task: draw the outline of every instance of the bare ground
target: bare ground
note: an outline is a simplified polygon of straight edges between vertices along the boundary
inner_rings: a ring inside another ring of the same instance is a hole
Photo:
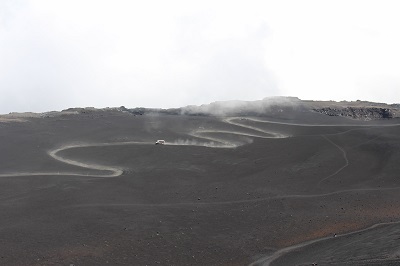
[[[159,115],[137,116],[105,113],[101,116],[81,115],[50,118],[30,118],[24,123],[2,123],[0,130],[0,203],[1,253],[0,264],[7,265],[176,265],[245,265],[255,262],[268,265],[307,265],[317,261],[319,265],[397,265],[399,252],[394,244],[400,227],[397,223],[379,226],[357,233],[351,233],[382,223],[399,221],[399,127],[394,120],[379,123],[342,120],[336,117],[309,116],[295,121],[268,121],[260,118],[242,117],[222,118],[194,116]],[[160,146],[151,144],[158,139],[165,139],[170,145]]]

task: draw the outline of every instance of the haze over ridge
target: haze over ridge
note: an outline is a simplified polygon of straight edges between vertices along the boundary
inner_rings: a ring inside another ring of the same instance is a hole
[[[400,54],[399,19],[397,1],[227,1],[192,3],[184,1],[149,1],[143,2],[121,1],[112,4],[108,1],[66,1],[21,0],[17,1],[0,1],[0,113],[59,110],[77,106],[138,106],[167,108],[201,104],[221,100],[254,100],[273,95],[295,95],[304,99],[327,100],[350,100],[365,99],[371,101],[394,103],[400,101]]]

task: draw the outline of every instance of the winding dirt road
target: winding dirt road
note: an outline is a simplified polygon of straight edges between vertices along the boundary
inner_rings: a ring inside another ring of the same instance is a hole
[[[351,129],[332,134],[318,135],[324,138],[342,153],[344,164],[333,173],[323,178],[319,181],[318,185],[338,174],[349,165],[349,161],[346,152],[343,147],[332,141],[328,136],[333,135],[344,134],[351,131],[366,128],[376,127],[399,126],[400,124],[384,125],[323,125],[301,124],[269,121],[250,118],[231,117],[221,120],[230,125],[237,127],[239,131],[217,130],[196,130],[190,133],[191,136],[209,141],[202,143],[197,142],[182,144],[171,142],[166,145],[189,145],[204,146],[218,148],[234,148],[240,145],[246,144],[246,142],[239,143],[234,143],[222,137],[217,137],[214,135],[236,135],[244,137],[259,138],[286,138],[291,136],[278,132],[268,131],[259,127],[248,125],[240,121],[250,121],[258,123],[264,123],[288,125],[292,126],[323,127],[339,126],[342,127],[357,127],[357,129]],[[132,145],[154,145],[154,142],[142,142],[131,141],[127,142],[103,143],[82,144],[66,145],[50,151],[47,154],[54,159],[63,163],[83,168],[89,170],[103,171],[105,173],[89,174],[85,174],[81,172],[24,172],[2,173],[0,177],[17,177],[40,176],[55,176],[59,175],[70,176],[80,176],[98,178],[111,178],[121,176],[124,170],[118,167],[82,162],[60,156],[59,153],[66,150],[81,148]],[[337,191],[328,193],[307,195],[288,195],[231,201],[207,202],[191,202],[146,204],[140,203],[119,204],[119,203],[106,205],[102,204],[102,206],[121,206],[125,207],[132,206],[160,207],[177,206],[206,205],[221,205],[247,203],[256,202],[274,199],[293,198],[308,198],[321,197],[350,192],[365,191],[373,191],[396,190],[400,189],[400,187],[383,188],[362,189],[353,189]],[[311,244],[329,239],[330,237],[324,237],[295,245],[281,249],[269,256],[260,259],[249,265],[270,265],[273,261],[282,256],[297,249]],[[360,230],[341,235],[339,237],[347,236],[369,230],[381,226],[400,223],[400,222],[391,222],[389,223],[379,223],[365,229]],[[85,205],[70,206],[76,208],[94,207],[98,205],[94,204],[88,204]]]
[[[0,177],[36,176],[55,176],[59,175],[72,176],[81,176],[102,178],[117,177],[123,174],[123,169],[114,166],[110,166],[80,162],[75,160],[62,157],[58,153],[66,150],[80,148],[114,146],[135,145],[154,145],[154,142],[142,142],[131,141],[127,142],[101,143],[66,145],[48,152],[49,156],[56,160],[67,164],[84,168],[91,170],[99,170],[109,172],[102,174],[85,174],[77,172],[22,172],[6,173],[0,174]],[[183,144],[172,142],[165,143],[167,145],[179,145],[200,146],[204,146],[218,148],[234,148],[238,146],[238,144],[234,144],[222,138],[207,136],[207,134],[218,133],[239,135],[248,137],[265,138],[277,138],[288,137],[284,135],[275,132],[271,132],[232,121],[239,118],[222,119],[225,122],[248,130],[249,129],[257,132],[261,134],[244,133],[244,132],[210,130],[195,131],[191,133],[192,136],[210,141],[208,142],[201,143],[199,142],[191,142]]]
[[[249,143],[245,141],[234,143],[222,137],[209,136],[215,134],[238,135],[238,136],[258,138],[266,138],[270,139],[277,138],[286,138],[291,136],[273,131],[268,131],[259,127],[248,125],[240,121],[250,121],[260,123],[267,123],[297,126],[330,126],[353,127],[355,126],[365,128],[382,126],[380,125],[323,125],[303,124],[280,122],[271,121],[252,118],[231,117],[229,118],[223,118],[222,121],[228,124],[235,126],[244,131],[212,130],[195,130],[188,135],[205,140],[209,142],[200,142],[196,141],[184,143],[172,142],[167,142],[166,145],[178,145],[203,146],[217,148],[234,148]],[[107,172],[102,174],[92,174],[77,172],[24,172],[2,173],[0,177],[36,176],[55,176],[59,175],[70,176],[80,176],[100,178],[106,178],[117,177],[123,174],[124,169],[113,166],[109,166],[82,162],[60,156],[58,153],[69,149],[95,147],[134,145],[154,145],[154,142],[145,142],[129,141],[127,142],[99,143],[66,145],[48,152],[49,156],[58,161],[71,165],[81,167],[86,169]],[[342,152],[345,164],[333,173],[328,176],[321,179],[318,184],[319,185],[326,180],[336,175],[350,164],[349,163],[345,150],[326,136],[329,135],[336,135],[346,133],[357,129],[351,129],[342,132],[322,135],[315,135],[323,137]],[[392,124],[384,126],[399,126],[400,124]]]
[[[332,239],[332,236],[328,236],[330,237],[325,237],[308,241],[281,249],[275,252],[271,255],[260,259],[248,265],[251,266],[270,266],[272,262],[281,257],[289,253],[312,244],[320,242],[327,240]],[[386,226],[387,225],[400,224],[400,221],[394,221],[396,222],[392,222],[378,223],[366,228],[359,230],[339,235],[336,235],[336,238],[344,237],[353,235],[368,231],[378,227]],[[353,263],[354,263],[358,262],[354,260]]]

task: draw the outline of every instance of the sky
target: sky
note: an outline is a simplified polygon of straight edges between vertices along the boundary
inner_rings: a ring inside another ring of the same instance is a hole
[[[400,103],[400,1],[341,0],[291,1],[282,0],[270,1],[234,0],[170,1],[34,0],[0,0],[0,113],[33,111],[40,112],[65,109],[71,107],[112,107],[116,106],[169,108],[204,104],[216,101],[233,100],[257,100],[272,96],[292,96],[312,100],[364,100],[392,103]]]

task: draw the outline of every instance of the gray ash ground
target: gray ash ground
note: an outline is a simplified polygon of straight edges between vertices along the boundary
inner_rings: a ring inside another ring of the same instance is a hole
[[[400,220],[399,140],[400,130],[397,119],[366,121],[351,120],[341,117],[334,117],[289,108],[270,116],[242,116],[234,121],[242,125],[229,124],[220,117],[209,115],[184,115],[161,113],[145,113],[138,115],[122,110],[95,111],[62,115],[23,118],[25,122],[11,120],[0,122],[0,191],[1,265],[228,265],[269,264],[268,259],[274,257],[272,265],[399,265],[398,241],[400,225],[396,223],[380,226],[354,233],[380,223],[396,222]],[[84,146],[62,150],[57,155],[73,161],[118,168],[124,170],[121,176],[107,177],[110,171],[86,168],[56,160],[49,156],[49,151],[71,144]],[[244,144],[234,148],[220,148],[196,145],[209,142],[211,138],[221,138],[227,142]],[[246,134],[261,134],[260,130],[282,133],[288,138],[267,138],[242,136]],[[153,145],[157,139],[191,145]],[[192,134],[198,130],[207,131],[201,138]],[[96,146],[96,143],[122,143],[127,144]],[[274,122],[260,122],[256,120],[269,120]],[[131,144],[131,140],[142,144]]]

